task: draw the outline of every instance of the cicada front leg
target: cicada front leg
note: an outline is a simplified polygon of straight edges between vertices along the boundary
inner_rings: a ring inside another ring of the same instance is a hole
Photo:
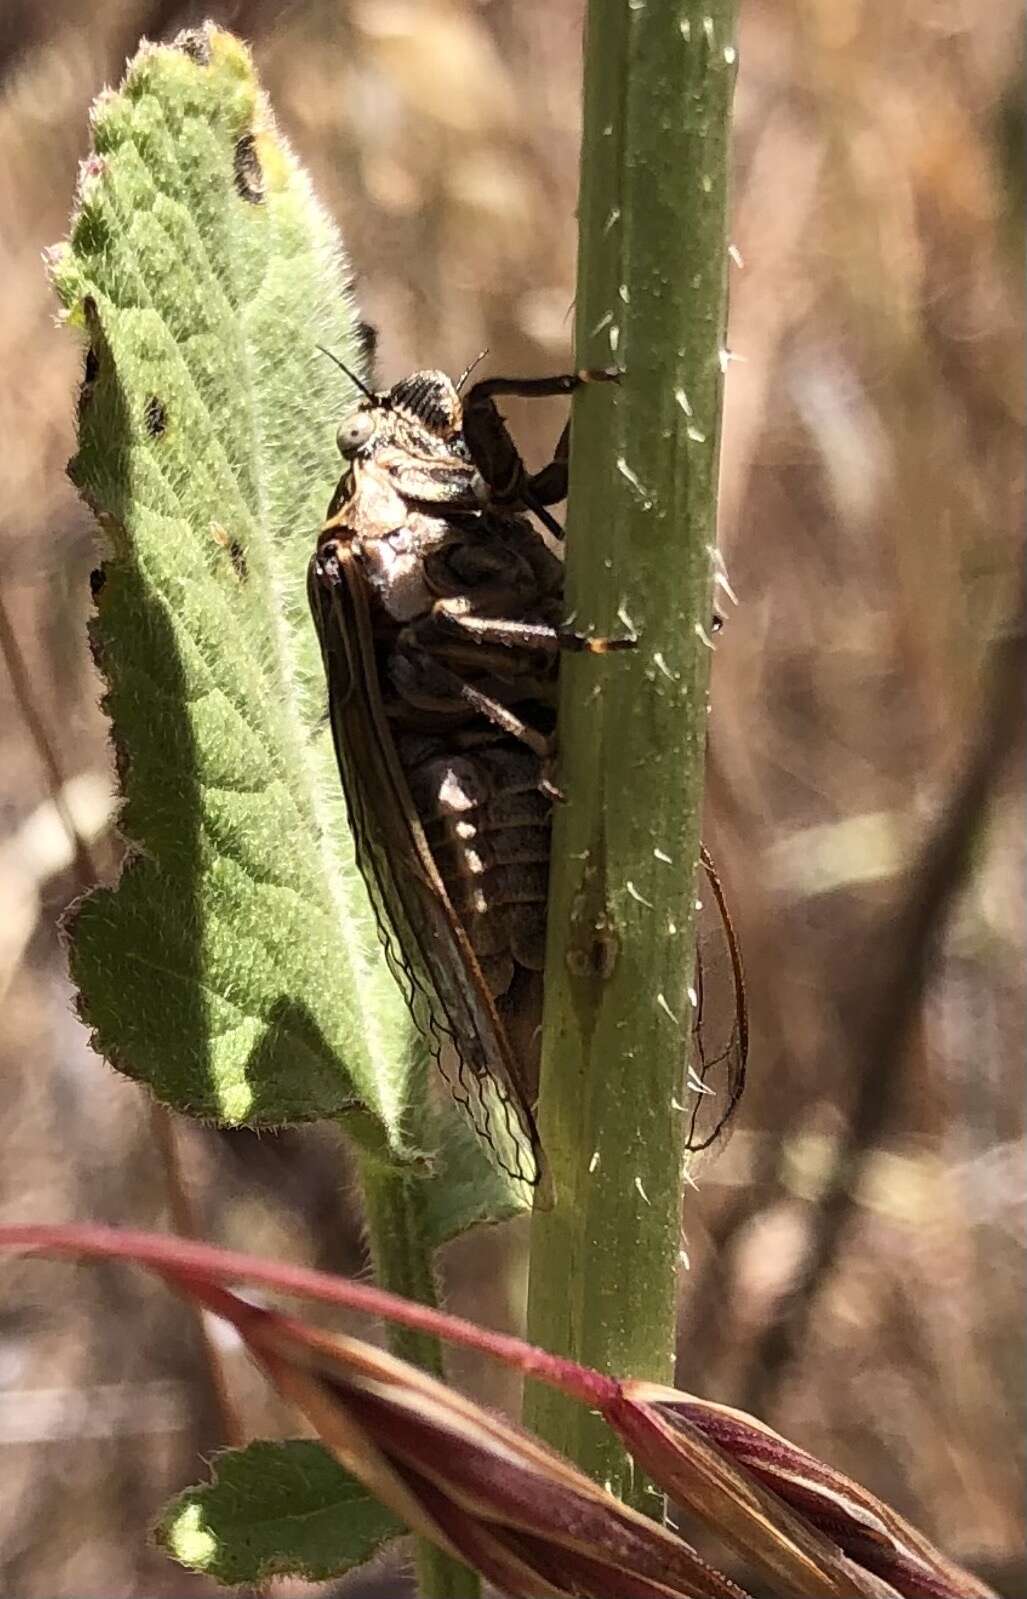
[[[509,508],[531,510],[556,537],[563,537],[563,530],[546,508],[563,500],[567,493],[570,423],[565,426],[550,462],[536,474],[529,473],[493,398],[497,396],[547,397],[572,394],[585,383],[617,381],[620,374],[614,369],[588,370],[536,379],[493,377],[474,384],[464,404],[464,435],[475,462],[496,503]]]

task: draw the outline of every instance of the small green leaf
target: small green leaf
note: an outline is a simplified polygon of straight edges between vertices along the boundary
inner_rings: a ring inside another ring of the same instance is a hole
[[[280,1442],[261,1441],[216,1456],[212,1481],[186,1490],[169,1505],[157,1529],[157,1541],[183,1565],[205,1573],[223,1584],[261,1583],[274,1576],[291,1575],[314,1581],[335,1577],[370,1559],[385,1542],[406,1532],[405,1527],[342,1468],[320,1444],[302,1439]]]
[[[325,713],[324,675],[305,597],[306,560],[340,470],[333,432],[348,399],[344,380],[316,346],[330,347],[358,369],[360,348],[340,240],[275,126],[244,46],[210,24],[169,47],[142,46],[119,92],[101,97],[93,111],[94,153],[83,168],[70,242],[53,252],[52,275],[69,321],[87,331],[89,348],[73,478],[100,518],[109,541],[93,632],[124,794],[121,826],[132,853],[118,886],[89,895],[75,916],[70,966],[97,1049],[175,1108],[228,1123],[273,1124],[339,1115],[371,1151],[409,1158],[403,1127],[410,1071],[423,1068],[401,996],[386,967],[352,846]]]
[[[432,1250],[478,1225],[492,1224],[512,1219],[530,1209],[532,1196],[525,1183],[519,1182],[499,1167],[466,1118],[455,1111],[447,1096],[437,1096],[427,1109],[426,1121],[433,1131],[428,1143],[437,1153],[432,1179],[417,1184],[425,1241]]]

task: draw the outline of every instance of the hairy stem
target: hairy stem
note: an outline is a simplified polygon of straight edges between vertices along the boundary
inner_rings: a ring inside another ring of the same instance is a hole
[[[366,1159],[361,1162],[367,1226],[376,1284],[434,1309],[438,1304],[431,1245],[426,1235],[422,1200],[424,1182],[404,1176],[401,1172]],[[477,1574],[422,1537],[413,1541],[419,1599],[478,1599],[481,1581]],[[386,1332],[392,1353],[443,1379],[445,1375],[441,1345],[432,1334],[389,1324]]]
[[[619,386],[588,386],[575,404],[568,543],[567,604],[579,627],[639,635],[639,648],[630,655],[570,658],[562,670],[560,783],[569,800],[557,817],[553,854],[540,1115],[557,1193],[555,1208],[534,1218],[528,1324],[530,1340],[601,1369],[667,1382],[672,1375],[683,1172],[685,1069],[692,1017],[695,876],[702,791],[725,312],[728,126],[735,67],[733,2],[630,6],[590,0],[587,26],[576,341],[579,366],[621,368]],[[645,1510],[660,1506],[599,1423],[557,1394],[537,1390],[530,1395],[528,1423],[592,1474]]]

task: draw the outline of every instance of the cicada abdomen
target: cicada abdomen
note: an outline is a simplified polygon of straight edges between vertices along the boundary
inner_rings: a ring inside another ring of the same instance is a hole
[[[501,736],[488,743],[455,752],[441,738],[412,735],[399,742],[414,802],[453,906],[468,935],[484,979],[509,1032],[529,1030],[526,1036],[532,1038],[541,1019],[541,976],[544,964],[552,800],[539,790],[539,759]]]

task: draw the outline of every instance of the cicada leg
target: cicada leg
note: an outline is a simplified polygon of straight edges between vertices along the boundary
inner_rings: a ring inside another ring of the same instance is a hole
[[[512,710],[453,671],[419,643],[415,625],[402,632],[389,665],[389,673],[398,692],[408,704],[419,710],[444,713],[462,710],[472,712],[525,745],[546,765],[551,759],[555,748],[553,738],[527,723]]]
[[[602,654],[634,648],[638,641],[633,637],[601,637],[585,635],[566,627],[478,615],[470,608],[471,602],[462,596],[436,602],[431,613],[431,621],[457,636],[473,641],[480,645],[500,645],[532,651],[552,656],[562,651]]]
[[[620,374],[614,369],[588,370],[542,378],[488,378],[473,385],[464,404],[464,435],[476,464],[498,504],[532,511],[556,537],[562,537],[563,529],[545,508],[566,498],[570,431],[570,422],[564,428],[551,461],[537,473],[530,475],[494,401],[494,396],[544,397],[571,394],[587,382],[618,381]]]

